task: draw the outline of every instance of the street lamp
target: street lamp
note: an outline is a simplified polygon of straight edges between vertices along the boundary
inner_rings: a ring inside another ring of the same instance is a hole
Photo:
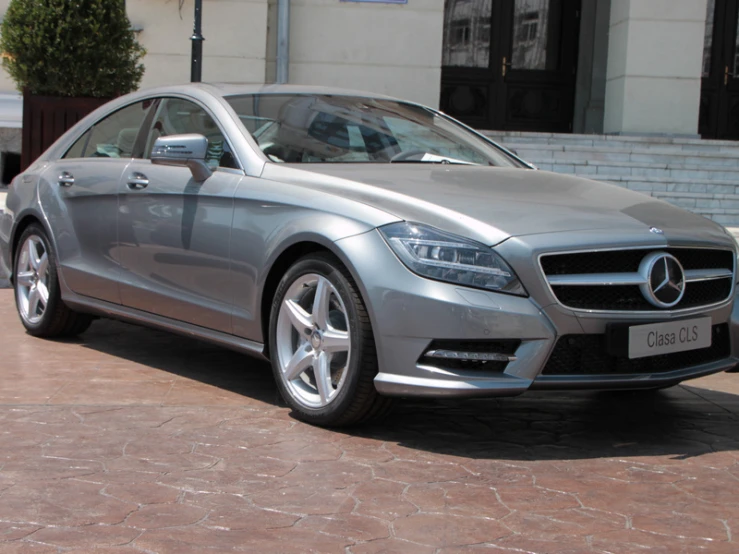
[[[191,38],[192,44],[191,73],[191,82],[202,82],[202,66],[203,46],[204,38],[202,34],[202,0],[195,0],[194,31]]]

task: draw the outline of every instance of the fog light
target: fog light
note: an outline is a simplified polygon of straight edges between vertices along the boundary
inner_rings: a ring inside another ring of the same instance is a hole
[[[512,362],[516,360],[515,356],[504,354],[489,352],[469,352],[446,350],[429,350],[424,355],[425,357],[462,360],[481,361]]]

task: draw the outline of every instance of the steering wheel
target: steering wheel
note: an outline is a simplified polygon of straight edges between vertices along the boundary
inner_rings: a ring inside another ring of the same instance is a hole
[[[398,153],[390,158],[390,163],[399,162],[408,160],[416,156],[422,156],[428,153],[423,150],[410,150]]]

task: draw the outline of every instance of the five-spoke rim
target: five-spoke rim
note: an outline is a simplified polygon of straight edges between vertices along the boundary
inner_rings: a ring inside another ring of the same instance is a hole
[[[320,408],[326,406],[336,398],[346,381],[351,352],[350,328],[346,308],[335,286],[326,278],[317,274],[307,274],[298,278],[289,288],[282,302],[278,316],[276,334],[276,353],[283,381],[294,399],[309,408]]]
[[[20,315],[27,323],[36,324],[42,319],[49,301],[49,261],[48,252],[42,239],[35,235],[30,235],[23,245],[19,256],[16,271],[16,291]]]

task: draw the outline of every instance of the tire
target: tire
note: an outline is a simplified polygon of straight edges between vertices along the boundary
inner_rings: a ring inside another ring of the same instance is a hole
[[[16,305],[21,321],[29,334],[44,338],[59,338],[75,336],[85,331],[90,326],[93,317],[75,312],[68,308],[62,300],[58,278],[56,255],[45,231],[39,224],[31,224],[21,235],[13,266],[14,285]]]
[[[373,333],[365,305],[353,280],[344,266],[333,256],[327,253],[314,253],[301,258],[284,275],[276,291],[271,308],[269,332],[269,348],[273,371],[280,393],[297,418],[311,424],[330,427],[348,426],[385,416],[391,408],[392,400],[378,395],[373,381],[378,371],[377,357]]]

